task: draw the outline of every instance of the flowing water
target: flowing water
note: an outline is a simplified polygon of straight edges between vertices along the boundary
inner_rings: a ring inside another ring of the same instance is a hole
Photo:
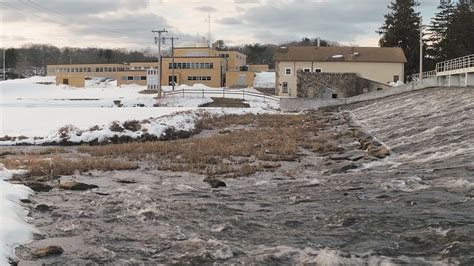
[[[66,192],[57,190],[37,195],[32,200],[53,206],[50,212],[33,212],[34,225],[44,233],[38,240],[17,250],[21,265],[43,263],[72,264],[101,263],[122,264],[145,263],[206,264],[270,264],[375,265],[408,264],[412,265],[455,264],[474,265],[474,89],[432,89],[401,95],[346,108],[354,121],[392,149],[392,155],[382,160],[361,164],[359,168],[342,174],[327,174],[321,166],[328,159],[314,155],[305,156],[300,162],[283,163],[281,171],[260,173],[251,177],[227,180],[227,188],[215,190],[202,181],[204,177],[187,173],[174,173],[150,170],[110,173],[94,173],[90,176],[76,176],[77,180],[100,185],[98,190],[83,192]],[[51,244],[61,245],[66,252],[61,256],[35,261],[29,256],[29,249]],[[132,184],[121,183],[117,180],[137,181]]]

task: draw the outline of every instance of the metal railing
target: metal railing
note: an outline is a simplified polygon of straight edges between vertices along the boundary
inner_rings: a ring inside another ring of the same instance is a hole
[[[190,95],[196,97],[202,97],[229,98],[247,100],[252,98],[252,97],[256,98],[263,99],[264,102],[269,101],[280,101],[279,97],[262,93],[258,93],[244,90],[239,90],[217,89],[212,90],[200,89],[179,89],[181,90],[167,91],[163,92],[163,96],[166,97],[175,96],[179,96],[186,97],[186,95]]]
[[[466,56],[463,57],[450,60],[438,63],[436,66],[436,70],[438,74],[438,75],[444,72],[446,72],[460,70],[466,69],[474,67],[474,54]]]
[[[432,71],[423,72],[423,74],[422,78],[425,79],[435,77],[437,76],[437,72],[436,70],[432,70]],[[418,72],[417,74],[413,74],[411,77],[413,81],[416,81],[420,79],[420,75]]]

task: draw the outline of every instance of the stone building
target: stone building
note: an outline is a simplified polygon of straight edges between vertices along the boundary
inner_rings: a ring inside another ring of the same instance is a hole
[[[378,88],[383,88],[391,82],[403,81],[404,69],[404,65],[407,61],[402,48],[357,47],[281,47],[274,54],[276,77],[276,94],[280,96],[285,96],[296,97],[304,95],[306,93],[298,93],[298,73],[316,73],[315,75],[307,74],[315,77],[311,79],[316,82],[324,80],[324,82],[316,85],[328,87],[322,89],[330,89],[334,91],[335,84],[341,83],[337,76],[331,75],[318,75],[318,73],[349,73],[354,75],[340,76],[345,79],[351,77],[353,83],[361,85],[364,81],[371,83],[364,87],[354,87],[354,90],[360,90],[369,89],[379,84]],[[343,94],[351,95],[355,92],[336,92],[340,98]],[[314,98],[323,95],[319,92],[312,92]]]

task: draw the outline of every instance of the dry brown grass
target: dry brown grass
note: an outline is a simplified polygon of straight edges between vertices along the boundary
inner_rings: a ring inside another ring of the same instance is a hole
[[[151,161],[159,170],[186,171],[210,175],[223,175],[232,173],[236,176],[248,175],[264,169],[260,161],[278,161],[293,160],[297,159],[298,147],[296,139],[298,132],[295,128],[282,128],[284,129],[242,130],[237,130],[225,135],[218,135],[208,138],[190,139],[162,142],[132,143],[93,147],[80,147],[78,151],[100,157],[120,157],[130,160]]]
[[[271,164],[267,162],[290,161],[298,159],[301,147],[316,152],[326,153],[339,151],[336,141],[336,135],[317,134],[328,122],[309,115],[244,115],[242,116],[227,116],[220,118],[205,118],[200,127],[215,130],[227,128],[234,125],[246,126],[246,129],[226,130],[224,134],[216,134],[210,137],[185,139],[163,142],[132,143],[93,147],[80,147],[77,151],[100,157],[124,158],[134,161],[150,161],[158,170],[185,171],[209,175],[221,175],[244,176],[267,169],[275,169],[280,164]]]
[[[302,125],[305,121],[305,115],[287,115],[263,114],[261,115],[247,114],[245,115],[231,115],[215,118],[210,117],[202,119],[199,123],[199,128],[204,129],[222,129],[231,126],[252,126],[261,128],[264,127],[285,127],[297,125]]]
[[[25,177],[49,177],[51,178],[63,175],[71,175],[77,172],[82,173],[94,170],[106,171],[121,170],[128,170],[137,169],[138,165],[133,162],[96,157],[81,157],[65,158],[65,156],[56,156],[48,157],[37,155],[26,155],[22,156],[19,156],[7,158],[0,161],[7,169],[23,169],[28,171]]]
[[[311,114],[303,115],[257,115],[227,116],[219,118],[206,118],[200,123],[201,128],[220,130],[221,134],[217,133],[205,138],[193,138],[168,141],[130,143],[100,146],[82,146],[76,150],[84,155],[80,157],[76,154],[61,154],[65,150],[49,150],[39,154],[13,157],[2,161],[9,168],[23,168],[28,170],[31,176],[45,176],[70,175],[77,171],[84,172],[95,169],[104,171],[117,170],[136,169],[138,161],[147,163],[154,168],[161,170],[193,172],[210,176],[220,176],[231,177],[248,176],[260,171],[272,171],[281,166],[280,161],[293,161],[299,159],[301,149],[322,153],[340,152],[341,148],[337,144],[341,135],[334,135],[321,133],[331,124],[326,117]],[[246,128],[229,130],[229,127],[241,125]],[[68,159],[67,156],[76,156]]]

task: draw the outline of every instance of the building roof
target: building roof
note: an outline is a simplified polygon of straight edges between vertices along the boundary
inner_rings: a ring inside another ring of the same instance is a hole
[[[309,47],[282,47],[277,49],[274,55],[274,61],[301,61],[324,62],[382,62],[405,63],[407,62],[405,55],[402,49],[398,47],[388,48],[390,47]]]

